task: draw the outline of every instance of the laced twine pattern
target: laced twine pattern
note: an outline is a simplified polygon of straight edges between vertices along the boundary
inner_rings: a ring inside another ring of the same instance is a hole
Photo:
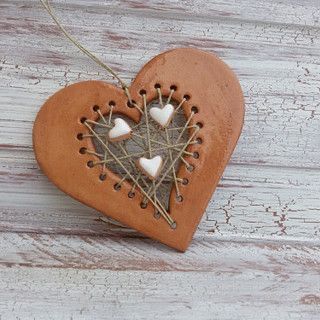
[[[179,185],[186,185],[189,179],[177,177],[176,172],[181,162],[185,164],[188,170],[192,171],[194,167],[184,158],[189,157],[199,158],[198,152],[191,153],[186,150],[189,145],[201,143],[201,138],[195,139],[196,134],[201,127],[200,123],[196,125],[189,125],[197,110],[196,106],[192,108],[188,120],[184,116],[182,106],[189,96],[185,96],[175,107],[174,117],[167,128],[160,128],[149,116],[146,98],[146,92],[141,92],[143,99],[143,106],[140,106],[132,100],[127,85],[110,66],[102,61],[69,34],[59,21],[50,5],[49,0],[39,0],[67,39],[92,60],[110,74],[117,79],[128,99],[130,105],[138,109],[143,116],[139,124],[132,126],[133,131],[131,139],[115,143],[108,141],[107,134],[113,125],[113,117],[116,113],[116,105],[111,103],[109,114],[105,117],[98,106],[93,107],[99,116],[99,121],[85,119],[81,122],[88,130],[89,134],[78,134],[78,139],[89,138],[93,139],[96,150],[89,150],[83,147],[80,149],[80,153],[88,153],[99,159],[98,161],[89,161],[87,166],[92,167],[100,165],[101,169],[100,180],[106,180],[106,167],[120,176],[120,181],[114,186],[117,191],[126,180],[132,186],[128,195],[131,198],[135,196],[135,190],[139,189],[143,196],[141,207],[145,209],[149,201],[155,207],[155,218],[162,216],[172,228],[176,228],[176,223],[169,214],[169,195],[173,183],[177,201],[183,201]],[[152,157],[160,153],[165,154],[161,173],[157,179],[151,181],[141,172],[137,168],[134,160],[140,157]],[[160,86],[155,86],[158,94],[158,104],[164,108],[164,98],[169,103],[175,90],[173,85],[167,98],[162,96]],[[179,115],[183,117],[183,125],[177,125],[175,120]],[[136,149],[129,148],[133,143]]]
[[[188,184],[188,179],[177,177],[176,171],[182,162],[190,172],[195,168],[187,161],[188,157],[199,158],[198,152],[190,152],[186,150],[188,146],[200,143],[195,137],[200,128],[198,124],[193,125],[189,124],[197,110],[192,109],[190,115],[186,118],[182,107],[189,96],[184,97],[179,104],[171,100],[175,89],[171,88],[169,96],[163,97],[160,86],[156,86],[158,96],[157,100],[148,105],[145,91],[141,91],[143,107],[133,102],[132,106],[138,109],[142,115],[139,123],[132,125],[132,136],[127,140],[116,142],[112,142],[107,139],[109,130],[113,127],[113,119],[121,117],[116,111],[115,103],[110,103],[109,113],[104,115],[98,106],[94,106],[94,110],[98,113],[99,119],[95,121],[88,119],[82,119],[83,124],[90,133],[81,135],[79,139],[92,138],[96,150],[80,149],[80,153],[87,153],[93,155],[98,161],[88,161],[88,167],[101,166],[100,180],[105,180],[107,168],[118,175],[120,180],[114,186],[115,190],[120,190],[122,185],[126,180],[131,186],[128,197],[133,199],[136,188],[142,193],[143,197],[140,207],[145,209],[149,202],[155,207],[155,218],[163,217],[172,228],[176,228],[176,223],[169,214],[169,196],[173,186],[175,190],[176,201],[183,202],[183,197],[179,186]],[[136,167],[136,160],[142,157],[151,158],[160,154],[163,157],[163,162],[160,174],[154,181],[149,179]],[[163,129],[150,117],[149,112],[150,106],[156,104],[163,108],[168,102],[175,106],[174,115],[169,125]]]

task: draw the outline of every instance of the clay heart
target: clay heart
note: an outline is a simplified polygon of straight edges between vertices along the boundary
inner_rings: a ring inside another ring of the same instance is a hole
[[[127,139],[130,138],[132,131],[130,127],[126,121],[120,118],[116,118],[114,121],[115,125],[108,133],[109,140],[115,142],[122,141]]]
[[[169,124],[174,114],[174,108],[172,104],[166,104],[162,109],[158,107],[152,107],[150,110],[150,115],[160,126],[165,127]]]
[[[151,159],[149,159],[142,157],[138,160],[138,165],[143,172],[152,180],[156,179],[158,176],[160,172],[163,162],[161,156],[156,156]]]
[[[120,115],[132,120],[136,124],[131,126],[133,135],[143,115],[138,108],[133,108],[123,90],[112,85],[99,81],[87,81],[68,86],[55,94],[41,108],[34,125],[33,137],[35,153],[40,166],[46,174],[60,189],[81,202],[151,237],[179,250],[184,251],[187,247],[236,144],[242,128],[244,112],[243,98],[240,86],[233,72],[220,60],[211,54],[194,49],[177,49],[160,54],[144,66],[131,85],[130,93],[137,106],[144,106],[144,100],[148,105],[157,100],[160,88],[162,97],[171,97],[176,109],[180,108],[185,117],[187,148],[176,152],[182,162],[175,172],[182,196],[177,197],[176,189],[172,187],[167,211],[169,222],[165,219],[158,219],[154,212],[165,209],[154,198],[154,194],[149,194],[142,188],[137,188],[134,197],[129,196],[138,173],[122,166],[122,159],[117,163],[118,156],[114,154],[105,135],[101,136],[96,132],[97,123],[112,113],[118,117]],[[98,140],[101,145],[124,172],[125,180],[120,191],[115,187],[122,179],[119,175],[111,170],[105,163],[93,166],[91,164],[102,160],[93,139]],[[165,136],[165,128],[159,128],[159,135]],[[147,196],[149,203],[145,206],[140,205]],[[158,180],[169,170],[162,169]],[[104,168],[106,179],[101,178],[101,169]],[[112,126],[105,124],[105,129],[110,130]],[[116,143],[123,146],[127,140]],[[84,150],[96,150],[90,154]],[[162,165],[168,165],[169,160]]]

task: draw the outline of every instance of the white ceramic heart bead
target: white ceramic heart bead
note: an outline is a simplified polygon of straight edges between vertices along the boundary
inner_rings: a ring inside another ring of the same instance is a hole
[[[160,156],[155,156],[154,158],[148,159],[144,157],[139,158],[138,161],[138,166],[142,171],[144,173],[152,180],[156,179],[159,175],[160,174],[163,162],[162,157]]]
[[[108,136],[109,140],[113,142],[126,140],[127,139],[131,137],[132,131],[131,127],[130,127],[126,121],[120,118],[116,118],[114,121],[114,127],[108,132]]]
[[[161,125],[160,126],[164,128],[168,126],[174,114],[174,106],[171,104],[167,104],[162,108],[156,107],[152,107],[150,110],[150,115],[154,121]]]

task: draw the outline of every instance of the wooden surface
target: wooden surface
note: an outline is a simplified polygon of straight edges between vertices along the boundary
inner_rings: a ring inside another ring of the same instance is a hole
[[[130,0],[93,1],[83,0],[55,1],[56,12],[70,32],[101,58],[113,65],[123,78],[129,81],[146,61],[161,51],[181,46],[193,46],[216,53],[227,62],[238,75],[244,91],[246,103],[245,125],[238,146],[200,225],[190,249],[182,255],[125,228],[108,223],[98,212],[79,204],[58,191],[39,170],[34,158],[31,137],[33,121],[38,110],[47,97],[68,84],[87,79],[111,79],[66,41],[37,1],[1,0],[0,8],[0,319],[306,319],[319,319],[320,313],[320,2],[316,0],[273,0],[268,2],[257,0],[227,1],[155,1]]]

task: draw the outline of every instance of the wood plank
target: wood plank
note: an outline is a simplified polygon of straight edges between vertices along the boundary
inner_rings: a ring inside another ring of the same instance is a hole
[[[319,93],[319,28],[277,24],[267,25],[258,21],[248,21],[239,29],[239,20],[210,21],[206,18],[176,21],[160,15],[149,15],[150,7],[146,12],[135,7],[125,15],[121,14],[115,2],[111,11],[103,12],[95,4],[84,13],[81,6],[66,6],[62,19],[74,34],[96,52],[105,52],[107,43],[107,54],[102,55],[128,77],[163,46],[168,48],[176,45],[166,36],[169,29],[177,35],[177,44],[195,45],[216,52],[225,58],[238,73],[246,95],[247,109],[244,131],[227,171],[200,227],[201,234],[215,232],[223,236],[307,238],[311,235],[319,238],[319,220],[317,213],[320,207],[317,192],[319,185],[320,133]],[[74,48],[65,41],[38,4],[34,6],[23,5],[19,9],[25,18],[16,20],[16,3],[4,2],[5,9],[0,12],[6,27],[1,29],[2,79],[0,86],[0,158],[2,163],[0,193],[1,217],[1,230],[97,234],[113,233],[113,227],[105,226],[95,211],[86,208],[58,192],[37,169],[31,147],[32,122],[39,107],[49,94],[71,82],[93,78],[103,78],[105,74],[96,74],[101,71],[80,54],[75,54]],[[152,35],[155,29],[160,36],[148,41],[148,51],[138,37]],[[14,49],[22,38],[25,45],[22,51]],[[99,25],[102,30],[92,37],[91,31]],[[127,6],[132,6],[136,3],[128,2]],[[111,19],[114,13],[118,20]],[[164,29],[163,20],[168,23]],[[61,44],[57,49],[56,42]]]
[[[88,10],[93,10],[97,9],[110,12],[127,13],[133,13],[144,15],[164,15],[173,20],[196,20],[200,18],[215,19],[221,21],[229,20],[246,21],[264,21],[265,23],[282,24],[294,24],[304,26],[320,26],[319,18],[320,14],[319,4],[317,0],[307,0],[302,2],[298,0],[289,0],[285,1],[277,0],[270,0],[266,6],[264,0],[242,0],[241,5],[237,5],[237,3],[223,0],[215,1],[205,1],[201,0],[183,1],[169,0],[165,2],[154,0],[111,0],[107,1],[99,0],[70,0],[67,4],[56,1],[51,1],[53,6],[58,9],[64,10],[68,7],[81,7]],[[22,6],[27,6],[37,1],[35,0],[24,1]],[[4,0],[3,3],[9,2],[22,3],[18,0]]]
[[[199,242],[185,254],[179,254],[161,249],[159,245],[155,245],[156,249],[143,241],[134,239],[123,241],[113,241],[109,239],[65,237],[9,234],[2,233],[0,244],[5,248],[4,255],[8,267],[4,267],[3,260],[0,269],[0,313],[3,319],[23,318],[50,319],[148,319],[152,317],[159,319],[258,319],[280,319],[318,319],[320,306],[319,277],[319,247],[305,245],[252,243],[206,242]],[[56,268],[48,268],[51,263]],[[77,269],[79,265],[86,269]]]
[[[247,110],[244,128],[235,152],[231,160],[233,164],[258,164],[272,166],[277,166],[313,168],[319,168],[320,148],[320,133],[318,129],[320,118],[318,102],[314,100],[318,96],[300,97],[260,96],[247,96]],[[34,91],[26,92],[17,88],[5,89],[0,89],[0,93],[3,98],[0,104],[0,127],[1,133],[0,137],[1,153],[6,148],[13,151],[12,158],[17,147],[24,150],[32,145],[32,125],[37,111],[49,93],[45,91],[42,95]],[[7,107],[12,105],[14,100],[14,107]],[[29,155],[21,155],[25,157]]]
[[[244,130],[238,146],[201,223],[190,248],[185,254],[180,254],[129,229],[110,223],[97,212],[78,203],[57,190],[38,169],[32,150],[32,124],[39,107],[50,94],[73,82],[89,79],[110,79],[105,73],[75,49],[65,40],[36,0],[13,1],[2,0],[0,6],[0,319],[258,319],[318,319],[320,312],[319,266],[320,262],[320,197],[320,111],[320,5],[318,0],[272,0],[267,3],[261,0],[242,0],[241,4],[225,0],[207,1],[109,0],[73,0],[63,3],[52,1],[66,28],[91,50],[114,67],[128,83],[143,64],[159,52],[179,46],[193,46],[216,53],[226,61],[238,74],[245,94],[247,111]]]
[[[248,319],[300,319],[317,320],[319,313],[319,295],[314,293],[316,276],[294,275],[287,279],[282,279],[272,274],[249,270],[237,274],[211,273],[142,272],[138,271],[122,272],[99,270],[94,272],[85,270],[64,269],[9,268],[0,270],[1,277],[0,282],[0,309],[3,319],[156,319]],[[280,285],[285,291],[279,290]]]
[[[232,159],[234,163],[249,163],[282,166],[319,168],[320,146],[320,134],[318,127],[320,116],[319,110],[320,86],[318,75],[320,71],[319,41],[320,29],[312,27],[301,27],[294,25],[267,25],[258,21],[245,22],[239,29],[239,22],[226,19],[222,21],[202,20],[176,21],[161,16],[144,14],[141,19],[136,16],[142,12],[138,8],[124,15],[119,12],[102,12],[98,6],[84,12],[81,7],[65,7],[62,19],[73,34],[95,52],[112,65],[127,79],[133,77],[143,63],[162,50],[178,46],[195,46],[216,53],[226,60],[238,74],[245,93],[247,110],[244,130],[237,149]],[[4,128],[0,143],[10,147],[23,146],[30,146],[32,122],[38,109],[48,95],[71,82],[93,78],[103,79],[107,77],[101,70],[80,53],[76,53],[75,49],[64,39],[39,6],[22,6],[20,9],[26,20],[15,20],[16,13],[14,4],[6,3],[5,10],[0,12],[4,26],[1,30],[0,46],[2,61],[0,92],[2,98],[0,106],[0,126]],[[24,50],[16,50],[16,46],[22,40],[24,44]],[[167,36],[170,29],[175,35],[174,41]],[[92,36],[92,32],[97,29],[101,31]],[[147,50],[144,42],[148,43]],[[156,32],[158,37],[152,36]]]
[[[213,237],[208,237],[197,236],[188,250],[184,253],[180,253],[152,240],[140,238],[129,234],[125,237],[116,233],[107,237],[83,235],[70,235],[0,232],[0,246],[1,252],[0,265],[10,267],[16,267],[20,266],[45,268],[49,267],[87,269],[106,269],[116,271],[142,270],[151,271],[217,272],[230,273],[241,273],[244,268],[274,273],[281,279],[292,274],[312,274],[319,275],[320,252],[319,241],[290,241],[244,240],[238,239],[238,241],[218,240]]]
[[[203,235],[215,233],[220,236],[232,237],[230,236],[254,238],[261,237],[272,239],[279,237],[283,239],[307,239],[311,236],[319,240],[320,230],[320,218],[318,213],[320,209],[320,176],[318,170],[310,169],[298,170],[294,168],[283,168],[277,169],[270,167],[235,165],[229,165],[226,171],[199,227],[199,234]],[[29,232],[89,234],[107,234],[120,228],[107,224],[101,220],[102,215],[84,206],[57,190],[37,168],[32,152],[10,151],[8,156],[2,155],[2,168],[0,172],[0,208],[0,230],[6,231]],[[21,154],[28,154],[28,158],[22,158]],[[14,159],[10,158],[11,154],[15,154]]]

